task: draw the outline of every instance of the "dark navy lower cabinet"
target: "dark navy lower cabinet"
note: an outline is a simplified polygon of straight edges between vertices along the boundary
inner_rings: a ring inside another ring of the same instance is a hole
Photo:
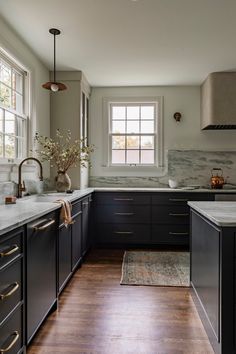
[[[8,233],[5,235],[1,236],[0,243],[0,353],[7,353],[14,354],[25,351],[24,330],[25,299],[24,290],[24,228],[21,227]]]
[[[193,210],[191,213],[191,284],[193,291],[193,296],[197,309],[206,331],[215,353],[220,354],[236,354],[236,310],[235,312],[236,298],[235,292],[236,286],[236,228],[230,227],[220,227],[214,224]]]
[[[27,344],[29,343],[39,327],[48,314],[51,309],[56,306],[57,302],[56,271],[56,244],[58,228],[58,217],[57,212],[52,212],[32,222],[27,225],[27,258],[26,281],[26,308],[27,340]]]
[[[71,225],[66,226],[62,223],[59,228],[58,239],[58,289],[60,293],[62,289],[63,289],[65,285],[71,274],[71,256],[72,240],[71,229]]]

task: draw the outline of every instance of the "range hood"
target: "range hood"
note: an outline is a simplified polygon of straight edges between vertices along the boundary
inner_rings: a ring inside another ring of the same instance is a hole
[[[236,129],[236,72],[217,72],[215,73],[211,73],[203,83],[201,87],[201,130],[232,129]]]

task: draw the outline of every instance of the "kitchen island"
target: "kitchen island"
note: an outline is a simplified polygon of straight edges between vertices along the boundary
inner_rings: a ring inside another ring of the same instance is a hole
[[[191,239],[190,243],[191,255],[191,269],[190,273],[191,284],[193,291],[193,297],[199,314],[215,353],[224,354],[231,354],[236,353],[236,281],[236,219],[236,202],[208,202],[188,202],[191,209]]]

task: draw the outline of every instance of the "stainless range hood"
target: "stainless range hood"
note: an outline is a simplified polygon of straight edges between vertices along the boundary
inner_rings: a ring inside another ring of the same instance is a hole
[[[236,72],[217,72],[215,73],[211,73],[204,82],[201,87],[201,130],[232,129],[236,129]]]

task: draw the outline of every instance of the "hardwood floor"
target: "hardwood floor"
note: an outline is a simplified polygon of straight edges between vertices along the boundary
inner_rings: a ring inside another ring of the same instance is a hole
[[[72,353],[109,354],[199,354],[213,354],[212,350],[190,295],[190,290],[185,288],[168,288],[141,286],[120,286],[121,267],[123,251],[119,250],[92,250],[82,267],[78,270],[69,284],[60,297],[59,310],[50,315],[27,350],[27,354],[54,354],[59,353],[68,354]]]

